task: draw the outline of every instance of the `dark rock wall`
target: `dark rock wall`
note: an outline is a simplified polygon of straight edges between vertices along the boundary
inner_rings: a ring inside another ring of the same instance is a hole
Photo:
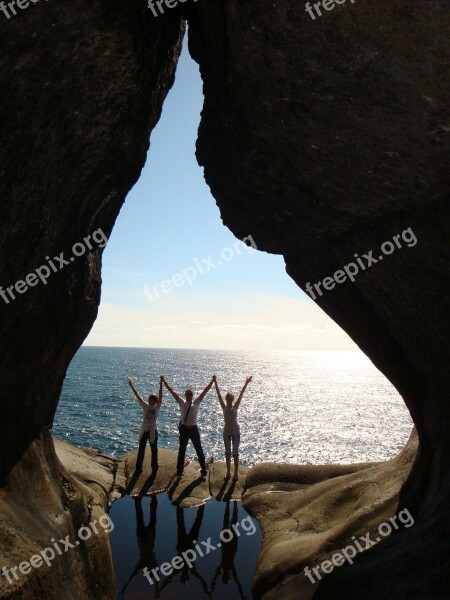
[[[139,176],[146,157],[150,132],[159,118],[163,100],[171,87],[184,29],[180,16],[156,20],[151,16],[144,1],[128,0],[97,1],[79,0],[71,2],[37,2],[8,20],[0,12],[0,117],[2,132],[0,151],[1,226],[0,253],[0,285],[10,286],[62,252],[69,258],[72,246],[99,228],[109,236],[123,200]],[[76,483],[57,461],[51,437],[45,431],[52,423],[67,365],[94,323],[100,298],[101,250],[95,249],[49,277],[47,285],[39,284],[7,304],[0,298],[1,381],[0,404],[0,554],[2,565],[15,566],[48,545],[50,538],[74,537],[74,530],[107,507],[103,498],[96,500],[96,489]],[[60,558],[51,569],[36,570],[10,585],[4,577],[0,577],[1,598],[106,600],[116,595],[108,535],[103,534]]]
[[[351,6],[340,6],[313,22],[304,10],[304,2],[272,0],[229,2],[217,0],[197,2],[198,16],[191,20],[190,50],[199,63],[205,82],[206,99],[197,152],[211,188],[220,195],[219,203],[226,222],[243,236],[251,229],[268,251],[294,255],[329,248],[330,241],[381,219],[440,201],[448,194],[449,177],[445,150],[448,145],[448,58],[449,8],[444,0],[396,3],[361,0]]]
[[[171,85],[180,47],[182,27],[180,18],[154,20],[144,1],[98,1],[78,0],[74,2],[39,2],[8,20],[0,12],[0,73],[2,138],[0,152],[1,285],[10,286],[62,251],[70,257],[72,245],[100,227],[109,235],[124,198],[137,179],[145,160],[150,131],[159,117],[163,100]],[[4,478],[26,447],[44,427],[52,422],[66,368],[94,322],[100,297],[100,251],[93,251],[51,276],[46,286],[41,283],[7,305],[0,299],[1,378],[0,423],[0,479]]]
[[[366,556],[360,576],[356,567],[349,572],[342,598],[356,598],[365,580],[365,598],[381,598],[390,584],[404,598],[401,581],[413,569],[421,581],[416,597],[442,598],[446,583],[442,562],[449,545],[443,532],[450,517],[445,505],[449,492],[449,383],[448,379],[450,318],[449,242],[450,238],[449,150],[450,84],[446,73],[450,60],[450,5],[443,0],[394,2],[360,0],[354,4],[342,5],[312,21],[301,1],[201,2],[190,29],[190,50],[200,65],[205,87],[205,103],[196,151],[225,223],[240,237],[251,233],[260,249],[284,254],[289,275],[302,287],[319,282],[372,249],[378,259],[381,244],[411,227],[418,244],[402,247],[358,275],[355,283],[343,283],[317,297],[318,304],[345,329],[402,394],[416,424],[422,447],[402,498],[416,512],[419,524],[408,533],[408,553],[401,535]],[[372,554],[383,556],[391,579],[367,578]],[[433,540],[433,551],[421,559],[424,535]],[[324,597],[338,597],[337,583],[332,577]]]

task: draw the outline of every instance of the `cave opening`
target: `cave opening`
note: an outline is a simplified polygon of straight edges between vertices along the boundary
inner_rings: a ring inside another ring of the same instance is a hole
[[[400,395],[344,332],[286,274],[283,257],[258,251],[251,231],[240,241],[221,223],[221,215],[195,158],[195,146],[203,101],[202,84],[197,64],[190,57],[185,40],[174,84],[164,104],[162,116],[152,135],[148,158],[140,178],[126,200],[103,256],[101,306],[93,329],[70,365],[55,422],[54,433],[76,445],[94,447],[116,458],[135,451],[141,412],[125,381],[130,376],[142,395],[156,392],[159,375],[164,374],[179,391],[191,386],[198,392],[214,372],[225,389],[238,390],[247,375],[254,375],[253,385],[240,408],[242,473],[255,464],[268,461],[293,464],[362,462],[392,458],[404,445],[411,431],[411,421]],[[183,504],[183,495],[194,483],[172,484],[166,493],[151,494],[158,479],[131,479],[129,493],[112,504],[109,515],[115,527],[110,536],[119,598],[146,598],[152,587],[160,598],[191,594],[198,598],[250,597],[263,533],[242,502],[230,502],[234,493],[218,490],[215,481],[223,458],[222,415],[213,392],[203,404],[199,421],[205,454],[210,462],[209,494],[196,486],[194,505]],[[253,535],[246,534],[198,561],[192,568],[162,574],[157,570],[183,551],[191,552],[194,540],[217,539],[220,532],[246,521],[254,523]],[[161,449],[178,452],[178,407],[169,395],[165,395],[158,423],[158,444]],[[194,449],[188,447],[187,457],[197,464]],[[386,430],[392,430],[392,437],[386,440]]]
[[[270,3],[255,8],[248,3],[195,2],[156,16],[141,2],[47,5],[2,23],[4,94],[2,112],[6,128],[2,154],[4,203],[2,280],[8,285],[2,324],[4,401],[2,405],[2,563],[25,574],[48,541],[74,539],[80,525],[95,521],[128,486],[126,450],[135,446],[142,414],[124,381],[129,374],[144,395],[153,390],[162,371],[176,387],[199,390],[214,370],[225,389],[238,390],[246,373],[255,378],[242,406],[242,458],[246,466],[244,503],[263,527],[265,541],[254,596],[299,597],[303,566],[321,561],[402,509],[411,509],[417,525],[389,538],[321,581],[320,597],[442,596],[445,592],[445,526],[448,486],[446,475],[446,361],[448,212],[444,133],[445,95],[441,74],[447,15],[438,5],[432,13],[418,6],[414,13],[380,5],[332,12],[314,25],[298,3]],[[182,120],[171,120],[169,153],[156,145],[176,89],[170,93],[149,157],[165,185],[153,175],[142,200],[130,194],[111,237],[115,219],[145,160],[147,142],[171,86],[185,14],[191,23],[191,53],[200,64],[205,84],[205,108],[198,143],[199,159],[226,223],[238,237],[257,240],[258,250],[249,254],[222,228],[213,199],[192,192],[192,171],[184,170],[194,142],[183,156],[180,135],[198,120],[181,110],[189,101],[189,89],[177,106]],[[323,463],[391,457],[407,436],[411,422],[397,394],[359,352],[320,346],[319,341],[337,345],[342,333],[296,290],[288,295],[279,257],[263,255],[261,250],[285,255],[288,271],[301,287],[324,280],[353,257],[407,229],[415,230],[418,246],[388,259],[358,280],[320,298],[319,303],[358,343],[402,394],[416,423],[421,444],[413,438],[398,458],[367,467]],[[84,539],[81,547],[8,587],[5,594],[61,596],[61,581],[73,596],[114,596],[108,537]],[[200,418],[208,455],[223,458],[219,405],[210,395]],[[86,341],[98,312],[102,252],[77,253],[76,247],[101,226],[111,240],[104,254],[103,301],[95,327]],[[165,398],[161,419],[161,451],[175,455],[178,414],[170,397]],[[129,530],[140,522],[138,500],[135,519],[125,523],[120,557],[128,557]],[[54,257],[73,250],[73,263],[58,271]],[[33,286],[36,269],[53,269],[48,283]],[[217,459],[207,473],[219,483],[224,462]],[[52,439],[48,429],[54,424],[53,433],[87,449]],[[147,496],[141,505],[152,518],[154,503]],[[304,489],[305,476],[323,478]],[[213,258],[227,247],[220,269]],[[219,518],[234,519],[222,504]],[[253,278],[272,289],[251,286]],[[201,493],[220,494],[212,485]],[[269,260],[278,261],[279,269],[270,270]],[[214,218],[205,224],[207,209]]]
[[[248,466],[262,461],[302,463],[335,463],[383,460],[394,456],[405,444],[413,424],[397,391],[348,337],[285,273],[283,258],[256,250],[250,230],[245,245],[222,224],[218,209],[195,158],[195,145],[203,100],[202,84],[197,64],[190,57],[185,39],[174,85],[166,100],[160,121],[153,133],[146,166],[123,207],[103,256],[101,305],[94,327],[69,368],[54,425],[54,433],[76,444],[97,447],[114,457],[135,447],[139,409],[126,386],[126,377],[132,376],[144,395],[156,389],[159,373],[167,373],[177,386],[201,388],[212,372],[217,372],[225,389],[237,390],[248,373],[255,375],[253,391],[241,411],[248,432],[241,444],[242,459]],[[217,399],[211,398],[204,410],[205,448],[209,456],[220,457],[223,452]],[[163,447],[177,449],[177,406],[168,398],[159,437]],[[276,404],[275,414],[261,407]]]

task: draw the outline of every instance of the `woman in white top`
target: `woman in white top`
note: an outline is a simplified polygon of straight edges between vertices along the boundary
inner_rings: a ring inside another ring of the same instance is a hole
[[[163,378],[160,378],[159,396],[152,394],[149,396],[148,403],[145,402],[135,388],[130,378],[128,378],[128,383],[135,395],[143,411],[143,419],[139,434],[139,449],[136,464],[136,472],[142,472],[142,469],[147,441],[149,442],[151,450],[152,460],[151,459],[152,472],[158,471],[158,448],[157,444],[158,438],[157,425],[157,421],[162,402]]]
[[[237,419],[237,412],[244,394],[248,385],[252,380],[252,376],[248,377],[236,402],[234,394],[228,393],[226,394],[224,403],[219,389],[216,376],[213,379],[220,404],[222,408],[225,422],[224,427],[223,436],[225,447],[225,454],[227,470],[224,480],[228,480],[230,476],[231,464],[231,454],[233,454],[234,466],[234,474],[233,481],[238,481],[239,458],[240,430]],[[233,452],[230,451],[233,446]]]

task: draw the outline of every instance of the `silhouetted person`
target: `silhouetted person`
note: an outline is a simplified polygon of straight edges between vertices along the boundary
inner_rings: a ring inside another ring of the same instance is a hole
[[[143,419],[140,430],[139,437],[139,447],[136,465],[136,472],[141,473],[145,454],[146,442],[150,443],[152,459],[151,457],[152,472],[158,471],[158,448],[157,444],[158,438],[157,425],[157,421],[162,403],[163,376],[160,377],[159,395],[152,394],[149,396],[148,403],[145,402],[134,386],[130,378],[128,378],[128,383],[137,399],[143,411]]]
[[[207,470],[205,457],[201,442],[199,430],[197,424],[198,411],[201,402],[212,387],[213,381],[210,382],[198,397],[197,399],[193,399],[194,395],[193,391],[189,389],[185,391],[185,400],[182,399],[173,389],[163,377],[162,380],[180,407],[179,440],[179,449],[177,465],[177,476],[180,480],[184,471],[184,464],[186,451],[189,440],[191,440],[193,444],[197,454],[201,469],[201,476],[203,481],[206,480]]]
[[[227,471],[224,480],[230,479],[231,461],[231,457],[233,454],[234,466],[234,474],[233,481],[238,482],[239,460],[240,430],[238,422],[238,410],[247,387],[252,380],[251,376],[247,378],[245,383],[236,401],[235,397],[232,393],[228,392],[225,397],[225,403],[222,397],[217,381],[216,374],[213,378],[218,398],[223,412],[224,420],[224,425],[223,436],[225,448],[225,454]]]

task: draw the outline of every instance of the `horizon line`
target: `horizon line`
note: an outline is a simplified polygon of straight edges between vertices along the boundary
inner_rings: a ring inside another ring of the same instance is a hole
[[[267,349],[261,350],[255,349],[223,348],[198,348],[192,347],[188,348],[184,347],[159,347],[129,346],[99,345],[89,344],[82,344],[79,349],[82,348],[109,348],[124,349],[157,350],[184,350],[207,351],[218,351],[241,352],[253,352],[257,353],[268,352],[355,352],[365,354],[359,349],[334,349],[330,350],[324,349]]]

